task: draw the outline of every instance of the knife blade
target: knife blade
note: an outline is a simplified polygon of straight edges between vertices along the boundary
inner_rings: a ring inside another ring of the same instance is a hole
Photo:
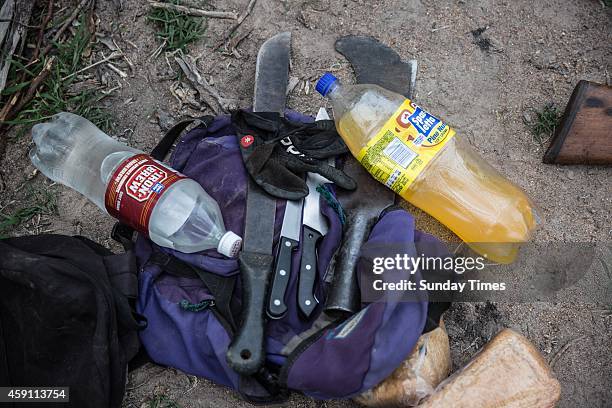
[[[317,273],[317,243],[322,236],[326,226],[319,209],[319,194],[316,190],[317,185],[311,177],[307,176],[306,182],[309,189],[309,193],[304,200],[303,232],[301,241],[302,253],[300,263],[300,267],[298,287],[298,302],[299,308],[305,317],[309,317],[312,313],[318,302],[314,294],[314,285]]]
[[[241,323],[232,342],[229,347],[226,356],[227,363],[238,373],[244,375],[251,375],[256,373],[264,363],[265,354],[264,350],[265,306],[274,258],[272,254],[276,206],[276,200],[264,192],[250,177],[247,188],[247,203],[243,249],[239,256],[239,261],[243,294]],[[253,104],[255,112],[272,112],[282,116],[285,108],[286,91],[288,79],[291,35],[288,31],[269,38],[261,47],[257,57],[255,91]]]
[[[326,120],[331,120],[327,111],[324,107],[320,107],[318,111],[316,116],[315,121]]]
[[[278,319],[284,316],[287,310],[287,307],[284,299],[292,267],[292,256],[300,241],[300,234],[303,204],[304,200],[287,200],[285,210],[278,247],[276,261],[267,312],[269,317],[274,319]]]
[[[319,302],[314,293],[314,286],[317,274],[317,243],[328,231],[327,221],[320,211],[320,193],[316,190],[319,185],[330,182],[329,180],[319,174],[308,172],[306,182],[310,192],[304,200],[303,231],[302,239],[301,243],[302,249],[298,287],[298,306],[300,310],[305,317],[309,317]],[[324,108],[319,108],[315,121],[329,119],[329,116]]]

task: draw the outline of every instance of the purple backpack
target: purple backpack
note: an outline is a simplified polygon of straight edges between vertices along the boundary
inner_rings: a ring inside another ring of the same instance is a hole
[[[338,214],[321,195],[321,211],[329,222],[329,231],[319,244],[316,295],[321,302],[308,322],[299,317],[296,302],[300,250],[296,250],[286,297],[288,312],[282,319],[268,321],[266,343],[267,358],[265,367],[256,376],[242,377],[231,369],[226,362],[226,353],[240,314],[240,275],[237,260],[225,258],[213,250],[192,254],[185,254],[159,247],[142,235],[136,241],[136,252],[140,269],[140,286],[137,310],[148,319],[148,326],[139,335],[149,357],[156,363],[177,368],[187,373],[203,377],[240,391],[244,397],[254,402],[276,401],[286,396],[288,390],[297,390],[317,399],[348,398],[372,388],[388,376],[410,353],[426,325],[428,306],[427,301],[400,302],[390,299],[363,305],[360,312],[343,321],[329,321],[321,312],[327,289],[325,275],[331,260],[341,241],[342,225]],[[244,232],[247,175],[229,116],[221,116],[192,129],[179,140],[170,162],[171,166],[197,181],[220,205],[226,228],[240,235]],[[409,254],[446,250],[434,237],[414,230],[414,221],[409,213],[397,206],[383,212],[364,246],[379,247],[387,242]],[[276,215],[275,244],[279,236],[285,203],[278,199]],[[312,118],[287,111],[289,120],[312,121]],[[165,138],[156,149],[158,153],[169,150],[172,142]],[[327,185],[329,192],[334,195],[333,185]],[[367,267],[361,262],[359,268]]]

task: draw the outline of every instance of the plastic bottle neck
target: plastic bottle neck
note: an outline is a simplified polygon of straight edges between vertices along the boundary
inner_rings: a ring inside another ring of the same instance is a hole
[[[331,84],[329,89],[326,95],[330,100],[336,99],[340,96],[341,92],[341,86],[338,81],[337,81],[332,84]]]

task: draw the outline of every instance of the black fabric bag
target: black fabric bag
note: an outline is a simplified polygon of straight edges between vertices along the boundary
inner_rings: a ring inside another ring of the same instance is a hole
[[[85,238],[54,235],[40,235],[0,240],[0,386],[24,387],[29,386],[68,386],[70,402],[62,406],[85,407],[119,407],[123,399],[127,377],[127,362],[138,352],[139,344],[137,331],[147,324],[132,311],[131,300],[137,296],[136,262],[131,251],[115,255],[103,247]],[[21,402],[15,406],[26,406]]]

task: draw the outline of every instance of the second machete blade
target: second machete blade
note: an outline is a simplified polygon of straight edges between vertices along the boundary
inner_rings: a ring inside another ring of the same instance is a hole
[[[349,192],[339,190],[337,197],[347,214],[346,229],[341,247],[336,255],[336,262],[332,273],[328,274],[332,282],[327,298],[325,309],[331,315],[343,316],[357,312],[360,308],[360,295],[357,283],[356,268],[361,248],[377,219],[381,211],[395,202],[395,193],[374,179],[353,157],[349,157],[344,166],[344,171],[355,180],[358,186],[357,191]],[[357,83],[366,83],[379,85],[410,98],[414,90],[417,63],[414,59],[404,63],[394,50],[372,37],[349,35],[336,40],[335,49],[346,57],[354,69]]]
[[[403,95],[412,100],[415,88],[417,67],[417,60],[402,61],[399,55],[392,49],[371,36],[361,36],[349,35],[338,39],[335,44],[336,50],[346,57],[351,64],[355,73],[357,84],[375,84],[392,91]]]

